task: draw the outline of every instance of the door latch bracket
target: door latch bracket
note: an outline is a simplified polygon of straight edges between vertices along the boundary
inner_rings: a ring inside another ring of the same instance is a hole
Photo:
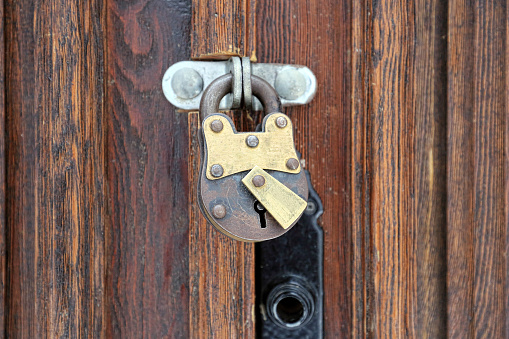
[[[308,104],[313,98],[316,91],[316,78],[312,71],[307,67],[299,65],[293,65],[269,63],[251,63],[248,58],[233,57],[229,60],[223,61],[182,61],[174,64],[165,72],[162,82],[162,86],[165,97],[175,106],[182,110],[189,111],[194,111],[199,109],[201,99],[204,89],[214,80],[223,75],[230,73],[234,74],[233,83],[233,93],[226,95],[220,103],[219,109],[226,110],[240,108],[241,97],[245,98],[244,103],[247,109],[262,110],[262,105],[258,99],[251,97],[251,87],[249,81],[243,81],[245,77],[250,78],[252,74],[263,79],[275,88],[284,107]]]

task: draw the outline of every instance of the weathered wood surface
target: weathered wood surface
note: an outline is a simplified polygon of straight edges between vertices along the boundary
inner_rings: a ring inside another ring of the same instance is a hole
[[[507,337],[507,264],[506,251],[508,222],[507,155],[507,80],[505,64],[507,48],[507,7],[505,2],[453,1],[448,6],[440,1],[373,1],[354,2],[352,10],[352,160],[353,328],[352,337],[450,337],[454,338]]]
[[[106,263],[107,267],[105,291],[109,301],[105,310],[106,336],[120,338],[189,337],[189,279],[188,268],[189,216],[188,144],[187,115],[175,113],[175,109],[162,94],[161,79],[166,69],[175,62],[189,59],[190,49],[191,3],[176,1],[132,1],[110,0],[107,7],[107,40],[106,167],[108,187],[108,219],[106,235]]]
[[[255,17],[257,0],[235,0],[231,1],[215,0],[192,0],[192,7],[193,11],[192,20],[191,51],[191,58],[203,60],[225,60],[233,56],[246,56],[250,57],[251,61],[256,61],[256,33],[257,31]]]
[[[448,64],[448,132],[447,189],[448,193],[447,208],[447,267],[448,336],[466,338],[501,338],[509,336],[509,320],[507,296],[508,286],[508,268],[507,247],[509,220],[506,215],[508,206],[507,193],[509,169],[507,165],[507,126],[509,122],[506,56],[507,52],[507,1],[458,1],[454,0],[449,3]]]
[[[104,146],[103,133],[103,36],[104,20],[102,2],[93,0],[87,2],[65,1],[5,1],[5,68],[6,132],[7,200],[7,284],[5,304],[5,336],[26,338],[99,336],[103,333],[104,281],[104,235],[105,211],[103,193],[104,180],[103,173]]]
[[[439,1],[417,1],[410,2],[382,1],[376,4],[367,1],[354,4],[352,42],[352,87],[353,95],[352,118],[352,196],[354,264],[353,308],[354,312],[354,337],[366,336],[411,337],[420,336],[435,338],[444,334],[446,329],[445,298],[445,212],[446,190],[445,180],[446,146],[444,142],[446,130],[445,79],[446,28],[443,19],[446,15],[446,6]]]
[[[356,328],[357,335],[399,337],[415,335],[411,319],[415,316],[417,288],[416,281],[417,268],[416,259],[416,224],[412,218],[414,214],[412,191],[414,184],[415,146],[414,111],[412,106],[414,66],[413,44],[414,24],[410,4],[394,1],[382,1],[375,5],[367,0],[355,13],[354,22],[361,21],[367,32],[356,32],[362,36],[354,36],[353,40],[359,50],[354,51],[358,70],[364,74],[354,78],[353,88],[359,89],[354,95],[353,126],[352,134],[364,142],[353,142],[353,195],[356,199],[352,205],[360,204],[355,220],[359,223],[354,226],[354,240],[358,244],[355,260],[368,260],[368,272],[356,272],[368,287],[353,301],[355,311],[359,307],[366,307],[365,320],[365,328]],[[362,271],[364,262],[354,264]],[[356,168],[364,168],[366,172],[359,172]],[[364,57],[358,54],[366,52]],[[362,305],[367,301],[370,305]],[[369,212],[364,212],[369,207]]]
[[[6,236],[7,232],[6,217],[6,172],[5,149],[6,138],[5,135],[5,59],[4,25],[5,20],[4,13],[4,3],[0,1],[0,55],[4,56],[0,61],[0,160],[0,244],[0,333],[6,333],[5,319],[6,309],[6,277],[7,273],[6,252]]]

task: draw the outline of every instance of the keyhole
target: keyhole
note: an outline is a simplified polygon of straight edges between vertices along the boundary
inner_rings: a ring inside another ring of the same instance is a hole
[[[254,208],[257,214],[258,212],[259,216],[261,228],[266,228],[266,221],[265,216],[266,210],[263,206],[259,201],[255,201]]]

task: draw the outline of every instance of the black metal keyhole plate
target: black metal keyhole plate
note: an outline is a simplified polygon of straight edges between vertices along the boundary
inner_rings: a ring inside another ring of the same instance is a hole
[[[309,189],[308,207],[295,227],[279,238],[256,244],[256,283],[257,313],[257,334],[259,338],[269,338],[273,339],[282,338],[323,338],[323,231],[316,221],[323,212],[322,202],[311,185],[309,173],[306,171]],[[258,210],[255,203],[255,210]]]

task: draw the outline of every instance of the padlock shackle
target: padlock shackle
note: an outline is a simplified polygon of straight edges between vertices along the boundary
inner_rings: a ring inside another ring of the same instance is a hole
[[[203,93],[200,104],[200,113],[203,121],[208,115],[219,112],[219,105],[222,98],[232,90],[233,75],[230,73],[219,77],[210,83]],[[282,112],[282,107],[277,93],[273,87],[268,82],[257,76],[251,75],[251,80],[252,92],[261,102],[264,108],[266,114],[277,112]]]

